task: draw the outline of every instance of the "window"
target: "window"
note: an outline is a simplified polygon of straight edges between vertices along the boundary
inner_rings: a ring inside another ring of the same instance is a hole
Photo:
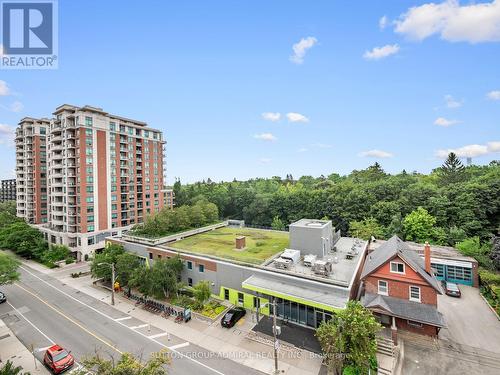
[[[88,207],[87,208],[87,213],[94,213],[94,207],[92,206]]]
[[[93,232],[94,230],[94,225],[89,225],[87,229],[88,232]],[[90,242],[90,237],[89,240]]]
[[[240,292],[238,292],[238,303],[240,304],[244,304],[244,294]]]
[[[92,126],[93,121],[92,118],[92,117],[85,116],[85,125],[88,126]]]
[[[94,201],[93,197],[87,197],[86,200],[87,203],[93,203]]]
[[[409,327],[410,326],[416,328],[421,328],[423,327],[422,323],[421,323],[414,321],[408,320],[407,322]]]
[[[378,294],[384,295],[388,295],[388,285],[387,281],[382,280],[378,280]]]
[[[390,265],[390,272],[395,273],[405,274],[405,264],[400,262],[391,262]]]
[[[421,300],[420,287],[414,286],[410,286],[409,289],[409,300],[412,301],[417,302],[421,302]]]
[[[205,265],[202,264],[198,265],[198,268],[199,272],[203,273],[204,271],[204,266]]]
[[[192,262],[191,261],[187,261],[187,269],[192,270],[193,266]]]
[[[259,298],[254,296],[253,299],[253,307],[256,308],[260,308],[260,300]]]
[[[93,216],[88,216],[87,218],[87,222],[94,222],[94,216],[92,215]]]
[[[87,244],[90,245],[96,244],[95,243],[95,238],[93,237],[89,237],[87,240]],[[93,231],[93,227],[92,225],[92,229]]]
[[[85,129],[85,132],[86,136],[92,136],[92,129]]]
[[[192,287],[193,283],[193,282],[192,278],[188,278],[188,286]]]
[[[230,295],[229,289],[224,289],[224,299],[228,301],[229,301]]]
[[[114,122],[110,122],[110,130],[112,131],[116,131],[116,124]]]
[[[150,252],[149,255],[149,259],[151,259],[152,261],[153,257],[153,253]]]

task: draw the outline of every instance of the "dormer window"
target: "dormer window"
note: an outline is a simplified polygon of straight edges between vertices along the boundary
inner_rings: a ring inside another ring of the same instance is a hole
[[[390,272],[392,273],[405,274],[405,264],[401,262],[391,262],[390,265]]]

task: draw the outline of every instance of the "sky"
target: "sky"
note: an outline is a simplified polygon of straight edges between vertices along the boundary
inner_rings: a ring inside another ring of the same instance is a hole
[[[451,1],[442,2],[374,0],[353,5],[352,1],[132,1],[60,0],[58,6],[59,47],[58,70],[0,70],[0,178],[13,178],[15,162],[13,131],[22,117],[49,117],[56,107],[64,103],[101,107],[107,112],[147,122],[149,126],[163,131],[166,142],[167,183],[172,184],[177,177],[184,183],[210,178],[216,181],[258,177],[345,174],[354,169],[362,169],[378,161],[387,172],[396,173],[404,169],[426,173],[441,164],[445,155],[452,150],[465,160],[469,155],[475,164],[485,164],[500,158],[500,0],[479,2]]]

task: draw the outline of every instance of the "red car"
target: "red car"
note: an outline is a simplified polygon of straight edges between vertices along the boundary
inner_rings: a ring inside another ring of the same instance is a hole
[[[55,374],[59,374],[65,371],[71,367],[74,363],[74,357],[67,350],[56,344],[46,350],[44,357],[44,364]]]

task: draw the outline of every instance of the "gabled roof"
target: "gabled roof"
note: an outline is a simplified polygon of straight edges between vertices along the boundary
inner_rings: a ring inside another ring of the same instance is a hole
[[[445,327],[446,325],[442,315],[435,306],[392,297],[375,294],[367,293],[361,298],[361,303],[367,308],[375,309],[380,308],[393,316],[439,327]]]
[[[362,279],[372,273],[392,259],[396,256],[400,257],[405,262],[439,293],[443,294],[439,283],[433,275],[426,272],[424,261],[417,252],[413,250],[402,240],[397,236],[395,235],[386,242],[372,252],[368,254],[366,259],[361,277]]]

